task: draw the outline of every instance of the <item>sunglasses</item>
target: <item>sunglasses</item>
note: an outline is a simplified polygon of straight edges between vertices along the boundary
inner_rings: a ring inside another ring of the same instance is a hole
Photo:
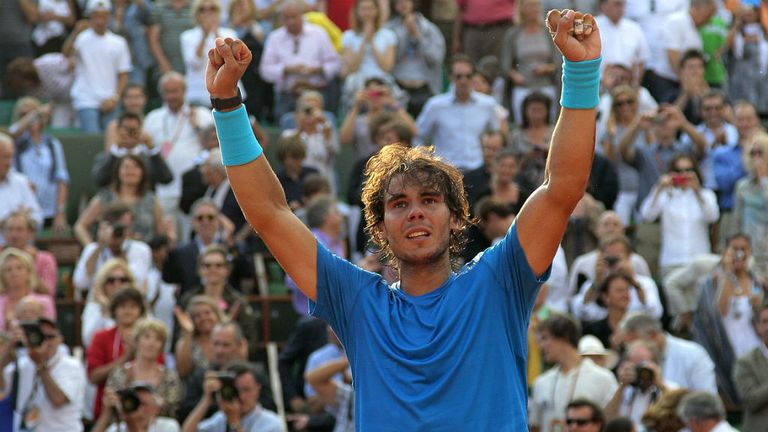
[[[455,80],[464,79],[470,79],[472,76],[472,74],[454,74],[453,76]]]
[[[760,149],[754,149],[750,151],[749,155],[752,156],[763,156],[764,154],[762,150]]]
[[[724,106],[722,105],[702,105],[702,110],[705,111],[719,110],[723,109]]]
[[[58,336],[58,334],[44,334],[42,335],[44,340],[52,340],[57,338]]]
[[[216,217],[215,215],[207,214],[200,214],[202,215],[198,215],[194,218],[198,221],[212,221],[216,219]]]
[[[226,267],[227,263],[221,262],[203,262],[202,264],[201,262],[201,267],[206,268],[204,269],[217,268],[222,268]]]
[[[214,6],[203,6],[198,9],[198,12],[214,12],[219,11],[219,8]]]
[[[634,99],[627,99],[623,100],[616,100],[613,104],[614,107],[618,107],[626,105],[632,105],[636,103],[636,100]]]
[[[107,277],[105,281],[106,284],[113,284],[118,282],[123,284],[128,283],[130,282],[130,278],[126,277]]]
[[[570,426],[576,425],[579,426],[584,426],[588,424],[593,422],[593,419],[575,418],[569,418],[567,419],[566,420],[566,424]]]
[[[692,168],[677,168],[670,170],[675,173],[692,173],[696,171]]]

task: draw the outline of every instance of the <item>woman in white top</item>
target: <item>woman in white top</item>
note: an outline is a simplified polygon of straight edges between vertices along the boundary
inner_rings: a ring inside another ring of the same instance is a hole
[[[696,255],[710,253],[709,225],[717,221],[719,217],[719,211],[714,191],[702,187],[700,174],[694,160],[689,155],[678,155],[671,160],[668,174],[662,175],[654,188],[644,201],[640,210],[642,218],[649,222],[661,217],[661,248],[659,262],[661,277],[665,277],[673,270],[689,263]]]
[[[205,86],[205,70],[208,59],[207,54],[209,49],[213,48],[217,37],[230,38],[236,38],[237,36],[234,30],[228,28],[220,27],[221,15],[221,0],[195,0],[192,6],[192,12],[198,25],[194,28],[184,31],[180,37],[183,57],[186,69],[186,101],[191,104],[196,104],[210,107],[210,98]]]
[[[83,310],[81,321],[81,342],[84,347],[88,347],[95,333],[114,326],[115,322],[110,313],[109,308],[112,295],[124,286],[136,286],[136,280],[126,261],[119,258],[112,258],[103,264],[97,273],[91,294]]]

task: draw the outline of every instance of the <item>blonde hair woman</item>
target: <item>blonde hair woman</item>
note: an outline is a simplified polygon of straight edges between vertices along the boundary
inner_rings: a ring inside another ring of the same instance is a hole
[[[17,248],[7,248],[0,253],[0,330],[6,330],[11,322],[16,319],[16,306],[24,297],[31,297],[40,302],[44,308],[44,316],[55,321],[56,317],[55,305],[47,289],[39,280],[35,271],[33,260],[29,254]]]
[[[754,261],[753,270],[760,279],[768,278],[768,210],[768,200],[765,195],[768,190],[768,134],[758,134],[751,139],[742,152],[742,163],[749,174],[737,183],[735,190],[734,215],[735,232],[745,233],[751,237]]]
[[[112,295],[121,288],[127,286],[135,286],[136,280],[126,261],[119,258],[112,258],[103,264],[96,274],[92,291],[82,313],[81,326],[82,343],[84,347],[88,346],[94,334],[99,331],[116,325],[109,311]]]

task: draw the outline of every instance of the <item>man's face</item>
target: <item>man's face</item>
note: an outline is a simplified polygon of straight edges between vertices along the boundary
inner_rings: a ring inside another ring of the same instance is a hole
[[[613,22],[616,23],[624,16],[626,0],[607,0],[602,3],[600,7],[603,14]]]
[[[120,146],[123,147],[131,148],[138,144],[141,138],[142,130],[141,124],[139,120],[131,118],[124,118],[118,127],[118,137]]]
[[[735,124],[740,136],[747,137],[756,131],[759,126],[759,119],[754,107],[750,105],[741,105],[734,111]]]
[[[451,229],[457,228],[455,219],[451,215],[445,201],[445,197],[438,191],[426,185],[422,181],[417,184],[415,180],[426,180],[425,176],[419,176],[415,179],[405,179],[401,176],[397,176],[391,180],[385,196],[384,209],[384,219],[379,225],[396,258],[401,262],[416,265],[431,264],[447,258]]]
[[[23,249],[34,238],[34,233],[30,228],[25,217],[21,216],[16,216],[6,219],[3,232],[7,245],[16,248]]]
[[[155,417],[159,414],[160,408],[157,402],[155,395],[149,391],[144,389],[139,389],[135,392],[140,402],[140,405],[138,409],[130,413],[125,413],[125,421],[132,424],[147,424]]]
[[[396,0],[395,5],[395,9],[400,16],[406,16],[412,13],[414,8],[413,5],[413,0]]]
[[[746,271],[750,257],[752,252],[750,243],[746,238],[736,237],[731,240],[727,245],[726,249],[724,252],[724,258],[731,262],[734,271]]]
[[[709,22],[716,12],[717,9],[715,5],[708,6],[691,6],[690,13],[695,25],[699,28]]]
[[[624,226],[618,214],[612,211],[607,211],[602,214],[599,221],[597,229],[598,237],[603,238],[610,237],[608,236],[624,235]]]
[[[125,301],[117,306],[115,309],[115,321],[118,325],[131,326],[141,317],[141,306],[133,301]]]
[[[764,344],[768,346],[768,309],[763,309],[760,313],[758,317],[757,324],[757,331],[761,338]]]
[[[488,167],[492,166],[498,152],[502,149],[503,145],[503,139],[501,135],[495,134],[490,134],[482,136],[481,142],[484,164]]]
[[[40,327],[43,334],[43,342],[40,348],[42,349],[43,357],[47,360],[54,357],[57,353],[58,347],[61,342],[61,336],[57,328],[47,323],[41,323]]]
[[[704,80],[705,65],[703,59],[696,57],[687,59],[681,66],[680,76],[685,76],[696,79],[700,80]]]
[[[514,182],[516,176],[519,170],[519,164],[517,159],[510,155],[511,156],[506,156],[496,160],[494,164],[493,172],[498,180],[507,183]]]
[[[709,125],[720,125],[724,120],[723,113],[725,108],[725,104],[721,98],[717,97],[709,97],[711,98],[706,98],[702,101],[701,106],[702,116],[705,122]]]
[[[451,78],[455,86],[456,95],[460,97],[468,97],[472,89],[472,80],[473,68],[470,64],[463,62],[457,62],[452,66],[451,73]]]
[[[582,407],[575,407],[568,409],[566,419],[568,432],[599,432],[602,428],[602,423],[593,420],[593,415],[592,408],[587,406]]]
[[[0,137],[0,181],[4,181],[11,167],[14,154],[14,149],[12,144],[4,142],[4,137]]]
[[[125,213],[114,223],[112,225],[113,229],[113,233],[109,241],[109,247],[113,254],[120,254],[123,243],[125,239],[130,237],[131,231],[133,224],[133,217],[131,213]],[[123,226],[123,231],[122,235],[118,235],[113,228],[116,226]],[[109,223],[104,221],[100,223]]]
[[[110,16],[110,12],[106,10],[100,10],[92,11],[89,19],[92,27],[95,32],[99,34],[103,34],[107,29]]]
[[[538,342],[544,356],[545,360],[549,363],[555,363],[558,357],[559,351],[561,347],[560,341],[553,337],[548,330],[542,330],[537,333]]]
[[[301,33],[302,29],[302,18],[301,11],[297,5],[292,4],[284,7],[282,14],[283,23],[289,33],[293,35],[297,35]]]
[[[193,228],[196,233],[204,237],[213,237],[218,229],[218,211],[215,207],[207,205],[201,205],[195,209],[193,217]]]
[[[237,388],[239,396],[239,401],[241,405],[241,414],[246,414],[252,411],[256,406],[258,402],[260,394],[260,386],[251,373],[245,373],[235,378],[235,385]]]
[[[236,340],[234,330],[228,326],[215,328],[213,335],[214,357],[214,363],[221,365],[224,365],[239,358],[239,345]]]
[[[625,310],[629,307],[630,299],[630,291],[634,288],[624,278],[614,278],[611,282],[606,292],[602,294],[603,301],[608,308],[613,308],[621,310]]]
[[[630,253],[624,243],[619,242],[615,242],[605,246],[602,250],[602,257],[606,262],[606,267],[613,271],[622,270],[628,273],[632,274],[632,268],[630,260]]]
[[[169,79],[162,87],[162,96],[163,100],[171,110],[175,111],[181,108],[184,103],[185,86],[180,80],[174,79]]]

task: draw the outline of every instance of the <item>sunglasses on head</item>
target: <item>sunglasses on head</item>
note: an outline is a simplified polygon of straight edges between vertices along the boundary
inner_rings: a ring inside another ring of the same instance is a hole
[[[117,283],[117,282],[125,284],[130,282],[130,278],[124,276],[122,277],[107,277],[105,281],[105,283],[110,284]]]
[[[584,426],[594,421],[592,420],[594,419],[574,418],[567,418],[566,421],[567,425],[571,426],[575,425],[580,426]]]

